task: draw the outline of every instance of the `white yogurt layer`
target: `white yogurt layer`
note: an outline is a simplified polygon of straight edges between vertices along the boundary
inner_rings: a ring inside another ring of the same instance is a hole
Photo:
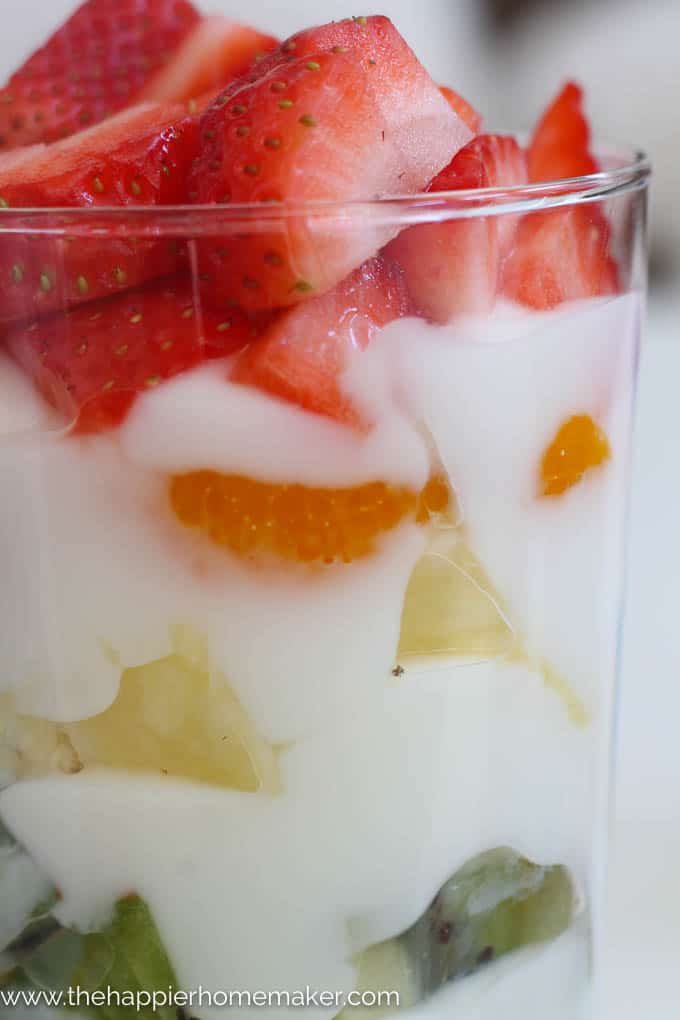
[[[420,490],[427,480],[429,461],[427,447],[410,421],[393,406],[367,435],[246,386],[228,382],[224,363],[210,364],[184,376],[177,377],[139,401],[121,431],[122,449],[132,462],[170,474],[205,468],[271,482],[295,482],[316,486],[350,486],[379,479]]]
[[[60,721],[79,720],[107,709],[117,694],[121,669],[163,657],[172,651],[169,628],[173,623],[191,624],[208,635],[211,663],[226,675],[265,738],[277,743],[293,740],[361,697],[365,689],[380,689],[393,664],[405,586],[425,543],[417,526],[406,524],[384,542],[381,555],[311,577],[298,571],[262,572],[242,564],[179,525],[170,511],[165,477],[134,467],[124,457],[114,437],[65,441],[48,437],[0,446],[0,475],[6,483],[0,507],[0,559],[5,570],[0,595],[0,615],[5,631],[0,689],[14,689],[18,711]]]
[[[32,781],[15,785],[0,794],[1,816],[58,885],[64,897],[58,911],[62,921],[86,924],[103,917],[116,897],[134,888],[148,901],[184,988],[315,988],[352,990],[356,979],[350,956],[368,944],[401,931],[420,915],[443,882],[470,857],[493,846],[508,845],[542,863],[564,862],[578,874],[585,873],[588,824],[587,732],[571,725],[559,699],[529,670],[496,664],[452,665],[444,671],[406,674],[329,723],[325,731],[300,742],[282,756],[283,792],[279,797],[235,793],[157,779],[94,774]]]
[[[121,670],[171,653],[170,625],[186,623],[207,634],[211,663],[225,675],[263,737],[284,746],[282,795],[243,794],[155,778],[93,773],[22,782],[0,793],[0,814],[64,893],[60,917],[84,925],[104,916],[115,898],[133,888],[148,901],[185,988],[354,988],[353,952],[405,928],[419,916],[441,884],[471,856],[504,844],[541,863],[566,863],[581,882],[589,882],[593,816],[601,805],[620,574],[621,512],[628,457],[628,420],[638,307],[634,296],[577,304],[542,316],[501,305],[490,319],[437,328],[415,319],[392,323],[347,373],[347,389],[378,418],[377,431],[364,437],[225,380],[223,364],[200,369],[142,397],[121,432],[87,439],[40,433],[0,439],[0,617],[4,625],[0,688],[13,691],[17,710],[62,722],[103,712],[116,697]],[[376,477],[421,488],[430,469],[428,434],[459,498],[470,547],[481,561],[534,657],[549,660],[589,706],[596,725],[579,730],[536,671],[506,662],[456,663],[391,678],[406,585],[427,541],[423,529],[404,523],[370,559],[317,572],[261,569],[242,563],[174,520],[167,498],[167,472],[211,468],[267,480],[350,486]],[[574,934],[542,952],[524,955],[516,974],[511,962],[451,989],[419,1010],[447,1013],[459,999],[465,1016],[495,1020],[516,995],[510,1017],[555,1016],[573,966],[585,978],[584,937]],[[613,459],[559,499],[537,499],[537,475],[542,453],[566,417],[589,413],[608,434]],[[20,385],[0,362],[0,377],[13,393]],[[530,988],[546,1008],[529,1009]]]
[[[5,576],[0,609],[8,631],[1,685],[16,689],[22,711],[70,721],[103,710],[115,698],[120,666],[137,665],[169,653],[168,624],[185,621],[209,632],[212,657],[239,694],[265,736],[279,742],[294,739],[371,682],[381,684],[393,658],[404,588],[422,545],[416,530],[408,527],[386,541],[381,557],[330,571],[311,583],[300,573],[260,574],[177,525],[168,507],[166,472],[211,466],[277,480],[351,484],[387,474],[422,485],[428,469],[419,423],[424,420],[459,497],[470,541],[534,654],[549,659],[592,709],[597,707],[600,679],[611,675],[619,580],[621,505],[628,455],[627,421],[637,304],[632,296],[608,301],[591,301],[542,316],[500,306],[483,334],[499,342],[480,343],[480,322],[438,329],[418,320],[402,320],[387,327],[358,364],[354,385],[380,414],[379,439],[347,435],[349,430],[222,379],[216,367],[200,370],[145,396],[121,435],[80,439],[43,435],[0,441],[0,539]],[[536,499],[536,478],[541,455],[561,422],[574,413],[590,413],[609,434],[613,459],[560,499]],[[399,436],[406,454],[399,465]]]
[[[43,429],[58,425],[57,416],[39,395],[26,375],[4,352],[0,349],[0,437],[32,430]]]
[[[350,390],[388,393],[385,405],[396,391],[426,423],[459,500],[462,518],[471,545],[506,604],[510,619],[537,658],[547,659],[592,710],[611,699],[607,683],[613,675],[621,580],[624,513],[630,450],[630,423],[639,311],[636,295],[583,302],[546,314],[519,314],[513,306],[498,311],[488,324],[472,320],[440,329],[412,320],[399,320],[385,328],[350,376]],[[540,459],[563,422],[577,414],[590,415],[607,434],[612,450],[611,460],[559,498],[537,498]]]

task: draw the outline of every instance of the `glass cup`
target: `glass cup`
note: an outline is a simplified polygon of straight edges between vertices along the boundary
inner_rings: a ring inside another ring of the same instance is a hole
[[[648,168],[644,158],[608,149],[601,174],[569,181],[335,206],[0,211],[0,315],[5,343],[0,355],[0,991],[6,996],[52,991],[83,1014],[208,1018],[267,1004],[275,1014],[306,1003],[310,1017],[412,1008],[436,1016],[574,1019],[588,1014],[597,955],[620,621],[633,393],[645,278],[644,218]],[[303,242],[315,248],[320,271],[345,250],[351,276],[321,296],[307,279],[293,283],[290,309],[273,321],[255,276],[233,268],[259,260],[276,272],[278,252]]]

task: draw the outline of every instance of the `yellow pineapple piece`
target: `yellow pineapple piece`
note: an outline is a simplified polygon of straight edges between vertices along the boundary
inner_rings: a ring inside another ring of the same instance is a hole
[[[476,655],[497,657],[510,653],[515,641],[512,629],[502,609],[501,601],[479,562],[463,539],[449,535],[440,536],[416,565],[409,582],[403,607],[398,655],[399,659],[443,654],[468,656]]]
[[[132,772],[172,776],[243,791],[275,793],[280,789],[277,751],[263,740],[224,677],[210,669],[207,638],[191,626],[177,625],[169,628],[173,653],[154,662],[122,671],[119,695],[107,710],[83,721],[58,724],[42,718],[17,714],[12,694],[0,695],[0,768],[19,779],[56,772],[71,774],[90,768],[101,767]]]
[[[588,710],[566,679],[560,675],[548,660],[528,654],[525,637],[512,626],[501,599],[479,561],[463,538],[441,535],[436,538],[411,575],[404,602],[397,659],[405,661],[411,658],[422,660],[429,656],[450,655],[503,658],[540,674],[545,684],[560,698],[572,722],[579,727],[587,725],[590,718]]]
[[[210,672],[210,666],[208,642],[207,635],[195,627],[184,624],[172,624],[169,628],[169,635],[173,653],[180,657],[183,661],[191,667],[202,672]]]
[[[263,790],[274,794],[278,788],[278,771],[274,749],[262,739],[224,678],[207,669],[207,651],[200,638],[188,629],[178,628],[172,633],[177,652],[162,659],[123,671],[118,697],[106,711],[92,718],[68,725],[65,729],[83,766],[167,775],[248,792]]]
[[[53,772],[72,774],[81,770],[82,765],[62,725],[47,720],[17,713],[12,694],[0,695],[0,769],[4,769],[18,779],[40,776]]]
[[[509,657],[509,661],[522,665],[540,674],[545,685],[559,697],[571,721],[578,727],[585,727],[591,722],[591,713],[580,697],[558,670],[546,659],[529,655],[524,646],[518,641]]]

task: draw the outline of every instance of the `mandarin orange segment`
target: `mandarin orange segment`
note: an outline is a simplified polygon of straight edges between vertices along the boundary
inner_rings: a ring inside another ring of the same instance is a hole
[[[326,488],[292,484],[273,484],[213,471],[199,471],[175,476],[170,480],[169,497],[173,511],[183,525],[203,531],[217,544],[241,556],[269,554],[285,560],[306,563],[349,562],[372,554],[379,537],[409,518],[425,524],[432,515],[443,513],[449,505],[449,488],[443,477],[432,477],[421,493],[380,481],[344,488]]]
[[[581,480],[586,472],[605,463],[611,457],[611,448],[606,435],[589,415],[576,415],[566,420],[560,427],[543,454],[540,467],[540,495],[548,497],[561,495]]]
[[[417,513],[417,521],[424,524],[434,515],[443,514],[449,509],[451,501],[451,493],[446,479],[440,475],[434,475],[428,481],[419,498]]]

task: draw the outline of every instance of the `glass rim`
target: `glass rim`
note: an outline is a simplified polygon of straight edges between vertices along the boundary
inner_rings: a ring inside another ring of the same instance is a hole
[[[234,227],[247,225],[250,232],[264,232],[291,220],[303,219],[309,223],[321,222],[324,229],[348,229],[354,220],[365,221],[368,216],[372,226],[403,226],[514,213],[521,214],[604,200],[646,188],[651,172],[651,163],[643,151],[620,146],[596,146],[599,157],[615,159],[615,166],[587,175],[529,184],[395,195],[345,201],[321,200],[298,202],[265,202],[210,204],[51,207],[0,207],[0,234],[29,234],[59,236],[83,233],[90,237],[103,236],[190,237],[218,235]]]

